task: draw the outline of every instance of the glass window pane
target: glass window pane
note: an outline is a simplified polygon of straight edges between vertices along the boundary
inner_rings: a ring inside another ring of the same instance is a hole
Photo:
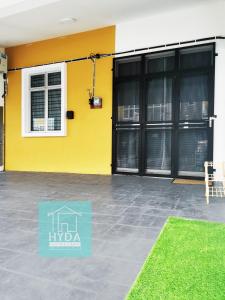
[[[209,85],[208,87],[209,82],[208,75],[198,75],[196,76],[186,76],[181,79],[180,84],[180,120],[203,120],[208,118],[208,109],[209,89]]]
[[[126,172],[138,172],[138,159],[139,153],[138,155],[139,149],[139,131],[137,130],[118,130],[117,133],[117,171]]]
[[[31,88],[34,88],[41,87],[45,86],[45,76],[44,74],[40,74],[38,75],[32,75],[31,78]]]
[[[56,89],[52,90],[49,90],[48,93],[48,130],[52,131],[57,130],[61,130],[61,89]]]
[[[179,131],[179,170],[178,175],[197,176],[204,176],[204,163],[207,159],[208,138],[207,137],[207,129],[184,129]]]
[[[45,92],[43,91],[35,91],[31,92],[31,130],[34,131],[44,131],[45,129]]]
[[[212,65],[213,63],[213,55],[212,46],[204,46],[200,47],[196,47],[187,49],[180,50],[180,67],[183,69],[187,69],[204,67],[208,67]]]
[[[175,52],[173,51],[169,52],[163,53],[155,53],[146,56],[146,63],[145,67],[146,73],[153,73],[162,72],[173,71],[175,66]]]
[[[117,92],[118,110],[118,121],[131,121],[135,122],[139,121],[139,82],[135,81],[131,81],[127,82],[119,83]]]
[[[146,173],[151,174],[170,174],[171,172],[171,130],[169,129],[152,129],[147,131],[146,136],[147,147],[146,160]]]
[[[147,84],[147,120],[150,121],[170,121],[172,118],[172,88],[173,80],[170,78],[163,77],[165,78],[153,79],[148,81]]]
[[[48,73],[48,86],[57,85],[61,85],[61,72],[56,72],[52,73]]]
[[[141,57],[130,57],[132,58],[128,58],[117,60],[116,59],[115,68],[115,73],[116,77],[131,76],[139,75],[141,70]]]

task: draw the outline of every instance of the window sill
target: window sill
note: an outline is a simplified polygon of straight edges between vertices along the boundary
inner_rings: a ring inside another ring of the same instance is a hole
[[[22,134],[22,137],[64,137],[66,136],[66,132],[60,131],[56,132],[52,131],[52,132],[50,131],[48,132],[26,132]]]

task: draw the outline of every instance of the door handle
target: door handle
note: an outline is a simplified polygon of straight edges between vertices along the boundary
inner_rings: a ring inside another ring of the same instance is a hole
[[[209,119],[209,126],[211,129],[213,125],[213,121],[217,118],[217,115],[212,115],[214,116],[210,116]]]

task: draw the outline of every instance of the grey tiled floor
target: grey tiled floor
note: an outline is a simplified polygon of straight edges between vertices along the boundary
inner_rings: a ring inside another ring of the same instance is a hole
[[[225,222],[225,199],[213,199],[209,206],[205,205],[204,192],[204,186],[191,185],[191,186],[171,184],[171,180],[130,176],[98,176],[63,174],[19,173],[0,173],[0,300],[49,300],[53,299],[94,300],[123,300],[134,280],[168,216],[180,216]],[[38,255],[38,231],[37,206],[39,201],[48,199],[63,200],[91,200],[93,209],[93,256],[84,259],[68,258],[43,258]]]

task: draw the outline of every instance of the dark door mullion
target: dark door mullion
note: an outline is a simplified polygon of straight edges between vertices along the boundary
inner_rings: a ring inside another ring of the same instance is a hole
[[[209,68],[207,71],[201,72],[195,72],[195,73],[187,71],[185,74],[181,71],[178,72],[178,81],[179,79],[178,89],[177,108],[179,109],[178,114],[178,119],[177,124],[183,123],[186,122],[205,122],[207,123],[209,119],[211,108],[212,110],[212,106],[214,107],[213,95],[210,95],[211,91],[211,86],[213,82],[213,86],[212,88],[214,92],[214,85],[211,71],[211,67],[209,71]],[[193,77],[197,76],[201,76],[199,75],[204,75],[208,76],[208,85],[209,89],[208,102],[208,114],[207,118],[203,119],[193,119],[195,118],[189,119],[181,119],[180,116],[180,103],[181,105],[180,92],[181,85],[180,83],[182,78],[193,76]]]

